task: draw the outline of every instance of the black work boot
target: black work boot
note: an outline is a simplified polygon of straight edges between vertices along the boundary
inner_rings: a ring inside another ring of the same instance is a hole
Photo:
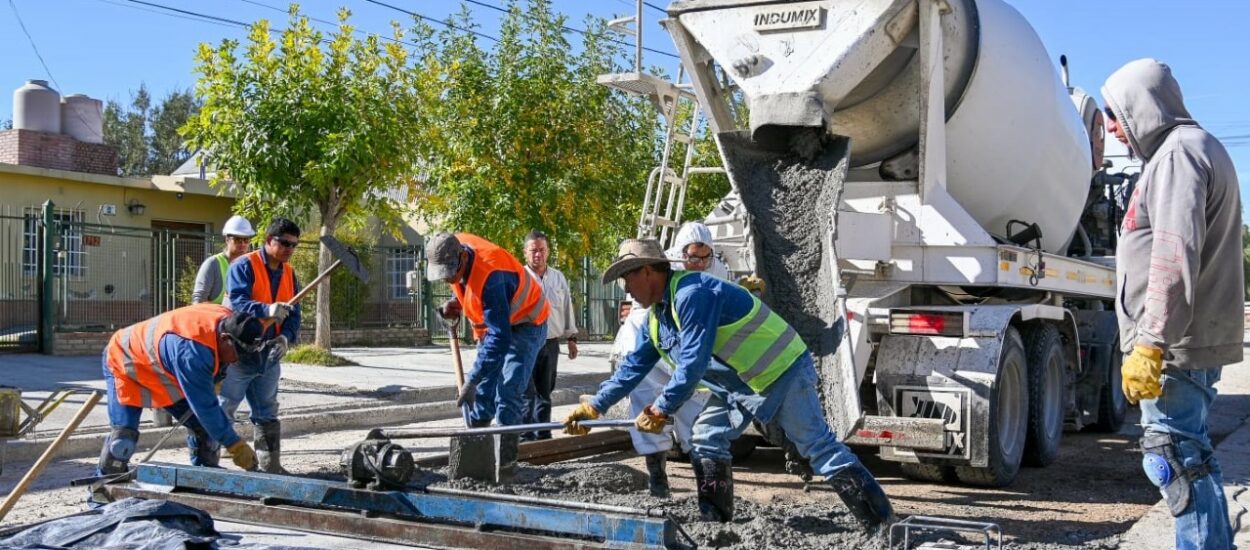
[[[692,465],[694,469],[698,499],[698,504],[702,521],[728,522],[732,520],[734,511],[731,461],[692,457]]]
[[[280,465],[281,451],[281,420],[274,420],[266,423],[254,426],[254,444],[258,462],[258,469],[262,472],[286,475],[290,474]]]
[[[497,482],[500,484],[510,484],[515,477],[516,472],[520,438],[519,434],[500,434],[498,442],[498,469]]]
[[[670,498],[670,488],[666,470],[666,451],[645,455],[646,464],[649,476],[648,482],[651,496],[659,498]]]
[[[876,534],[889,525],[893,518],[892,509],[887,496],[879,484],[868,470],[859,462],[839,472],[827,482],[836,491],[849,510],[864,526],[869,533]]]

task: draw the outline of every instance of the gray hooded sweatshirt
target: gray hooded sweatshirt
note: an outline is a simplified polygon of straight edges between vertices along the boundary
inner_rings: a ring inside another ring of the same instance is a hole
[[[1212,368],[1241,361],[1244,325],[1243,304],[1242,221],[1238,182],[1234,165],[1225,148],[1193,120],[1184,105],[1181,91],[1168,66],[1150,58],[1130,62],[1110,76],[1102,89],[1103,98],[1125,130],[1131,149],[1145,161],[1141,176],[1127,208],[1117,249],[1117,310],[1122,348],[1127,354],[1137,342],[1165,348],[1168,364],[1191,369]]]

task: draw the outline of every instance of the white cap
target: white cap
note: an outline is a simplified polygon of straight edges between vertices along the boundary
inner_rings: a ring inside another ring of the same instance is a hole
[[[251,237],[256,234],[249,221],[245,218],[239,215],[235,215],[228,219],[224,226],[222,232],[223,236],[238,236]]]

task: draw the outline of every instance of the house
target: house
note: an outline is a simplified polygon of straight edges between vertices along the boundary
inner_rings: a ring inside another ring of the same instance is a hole
[[[214,233],[231,214],[234,199],[200,182],[181,182],[160,178],[117,177],[117,151],[103,143],[102,102],[80,95],[62,98],[43,81],[30,81],[15,93],[14,128],[0,131],[0,348],[32,349],[34,329],[40,317],[38,265],[44,250],[41,223],[44,202],[52,201],[57,232],[51,240],[55,256],[52,282],[56,330],[109,329],[126,325],[174,306],[171,293],[161,291],[172,286],[186,261],[201,261],[209,251],[204,235]]]

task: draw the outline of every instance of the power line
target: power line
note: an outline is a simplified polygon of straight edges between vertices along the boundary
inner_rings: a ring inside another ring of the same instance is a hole
[[[507,14],[510,10],[478,0],[464,0],[465,2],[483,7],[499,12]],[[643,46],[642,50],[670,57],[676,59],[680,59],[677,55],[672,53]],[[561,24],[561,28],[568,32],[573,32],[585,36],[590,36],[587,31]],[[624,41],[605,36],[601,39],[618,44],[631,47],[635,47],[637,45]],[[522,13],[523,17],[533,20],[532,17]]]
[[[122,3],[126,0],[96,0],[104,3],[148,13],[177,18],[190,21],[207,23],[224,27],[235,27],[233,25],[216,21],[207,20],[189,16],[164,12],[159,10],[132,5],[127,3]]]
[[[430,17],[376,0],[364,0],[367,2],[394,10],[420,19],[456,30],[460,30],[495,42],[499,42],[498,38],[467,28],[457,26],[447,22]]]
[[[250,28],[250,24],[240,21],[191,11],[155,3],[148,2],[141,0],[125,0],[135,4],[143,5],[159,9],[191,16],[197,17],[208,20],[231,24],[244,28]]]
[[[9,4],[20,27],[27,39],[32,49],[49,78],[58,89],[63,89],[52,74],[48,65],[39,50],[32,36],[29,32],[13,0],[9,0]]]
[[[15,4],[14,0],[9,0],[9,4],[19,25],[45,72],[56,88],[63,91],[64,89],[55,78],[45,60],[41,54],[32,36],[25,25],[23,20]],[[99,137],[103,137],[101,131],[96,130],[94,126],[84,119],[82,114],[77,109],[71,109],[77,119],[82,123],[84,127],[89,129]]]
[[[649,2],[644,1],[643,4],[648,7],[652,8],[658,11],[667,15],[667,10]]]
[[[418,45],[414,43],[396,39],[392,37],[377,33],[369,32],[362,29],[354,29],[354,33],[360,33],[369,36],[374,36],[395,43],[418,47]],[[270,5],[254,0],[238,0],[241,2],[265,8],[282,13],[289,13],[288,10],[275,6]],[[308,15],[309,20],[338,28],[340,23],[319,18]]]

